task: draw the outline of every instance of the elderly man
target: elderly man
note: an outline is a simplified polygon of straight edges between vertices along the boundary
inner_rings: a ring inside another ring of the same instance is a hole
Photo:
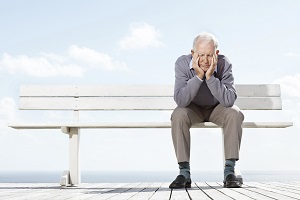
[[[172,189],[179,188],[187,188],[191,187],[190,165],[190,127],[194,124],[208,121],[223,126],[225,155],[224,180],[224,187],[241,187],[242,183],[238,181],[234,173],[235,162],[239,159],[239,152],[242,135],[242,124],[244,119],[244,115],[234,103],[237,97],[236,91],[234,85],[234,80],[232,72],[232,66],[229,60],[223,55],[219,55],[218,44],[217,40],[214,35],[207,33],[202,33],[194,39],[193,48],[190,55],[184,55],[178,58],[175,64],[175,78],[174,99],[177,105],[171,116],[172,136],[174,146],[177,159],[179,165],[180,173],[174,181],[168,186]],[[202,160],[204,167],[207,160]]]

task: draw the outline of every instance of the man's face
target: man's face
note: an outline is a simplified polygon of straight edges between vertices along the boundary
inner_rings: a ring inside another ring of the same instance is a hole
[[[215,53],[216,55],[218,54],[218,50],[216,51],[215,47],[213,43],[214,42],[200,42],[197,46],[195,50],[193,51],[192,49],[192,54],[196,53],[197,54],[199,55],[199,63],[198,63],[200,67],[205,72],[208,70],[211,64],[213,56]]]

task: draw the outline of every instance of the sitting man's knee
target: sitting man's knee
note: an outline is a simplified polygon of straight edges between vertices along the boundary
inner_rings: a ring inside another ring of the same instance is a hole
[[[180,121],[187,120],[188,118],[188,112],[187,108],[177,107],[176,107],[173,112],[171,116],[171,121]]]
[[[233,107],[228,110],[228,114],[227,114],[230,119],[236,120],[240,120],[242,122],[244,119],[244,115],[237,107]]]

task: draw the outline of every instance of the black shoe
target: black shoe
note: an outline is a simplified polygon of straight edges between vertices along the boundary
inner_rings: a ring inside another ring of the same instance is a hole
[[[184,178],[186,177],[182,175],[178,175],[174,181],[170,184],[169,188],[172,189],[188,188],[191,188],[191,180],[190,178],[186,179],[188,178]]]
[[[238,180],[234,174],[229,174],[228,176],[227,174],[226,180],[222,183],[224,183],[224,187],[227,188],[240,188],[242,186],[242,182]]]

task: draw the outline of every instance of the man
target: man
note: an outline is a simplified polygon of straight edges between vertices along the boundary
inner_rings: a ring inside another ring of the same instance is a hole
[[[174,99],[177,105],[171,116],[171,127],[173,143],[177,159],[179,165],[180,173],[174,181],[168,186],[172,189],[179,188],[187,188],[191,187],[190,167],[190,127],[194,124],[209,121],[219,125],[223,126],[225,155],[224,180],[224,187],[241,187],[242,183],[238,181],[234,173],[235,162],[239,159],[239,152],[242,135],[242,124],[244,119],[244,115],[234,103],[237,97],[236,91],[234,85],[234,80],[232,72],[232,66],[228,59],[223,55],[219,55],[218,44],[217,40],[214,35],[207,33],[202,33],[194,39],[193,48],[190,55],[184,55],[178,58],[175,64],[175,78]],[[207,160],[202,161],[204,167]]]

